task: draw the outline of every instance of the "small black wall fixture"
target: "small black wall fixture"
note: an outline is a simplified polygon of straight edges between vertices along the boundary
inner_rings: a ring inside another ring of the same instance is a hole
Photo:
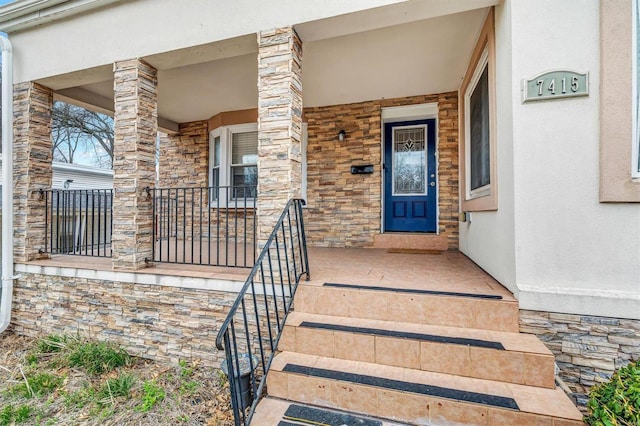
[[[341,142],[345,140],[346,134],[345,130],[340,130],[338,134],[338,140]]]

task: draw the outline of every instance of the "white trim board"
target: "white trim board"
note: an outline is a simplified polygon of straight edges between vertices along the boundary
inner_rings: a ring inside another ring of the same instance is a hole
[[[108,271],[103,270],[85,269],[69,267],[49,266],[22,264],[16,264],[15,267],[16,272],[28,273],[41,275],[58,277],[81,278],[85,279],[128,283],[146,285],[152,285],[225,292],[238,293],[241,289],[244,283],[244,277],[237,280],[178,276],[136,272]]]
[[[438,102],[433,103],[431,103],[412,105],[402,106],[382,108],[381,116],[384,128],[384,123],[396,121],[409,121],[415,119],[419,119],[438,118]]]
[[[634,292],[619,292],[603,290],[567,288],[547,288],[519,285],[517,297],[520,309],[525,310],[563,313],[593,316],[633,319],[640,319],[640,295]]]

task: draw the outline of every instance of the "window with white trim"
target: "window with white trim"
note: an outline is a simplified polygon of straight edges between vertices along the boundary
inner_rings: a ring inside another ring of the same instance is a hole
[[[210,167],[210,186],[221,189],[211,191],[212,201],[224,205],[228,202],[243,202],[247,200],[253,200],[256,196],[256,188],[258,181],[257,167],[258,153],[258,138],[257,123],[218,127],[210,133],[209,163]]]
[[[490,112],[488,48],[485,47],[464,95],[465,109],[465,157],[467,200],[488,195],[491,191]]]
[[[631,167],[632,177],[636,178],[640,178],[640,68],[639,64],[640,58],[640,33],[638,26],[640,23],[640,13],[639,0],[633,1],[633,25],[632,46],[633,68],[632,87],[633,85],[633,97],[632,101],[633,105],[632,109],[633,113],[633,128],[632,151],[632,162]]]

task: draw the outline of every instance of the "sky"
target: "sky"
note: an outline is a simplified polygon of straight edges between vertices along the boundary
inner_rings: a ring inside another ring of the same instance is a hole
[[[0,5],[2,5],[13,2],[14,1],[16,0],[0,0]]]

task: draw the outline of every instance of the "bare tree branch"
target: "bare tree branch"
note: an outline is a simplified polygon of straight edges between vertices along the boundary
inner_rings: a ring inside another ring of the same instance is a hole
[[[52,131],[53,152],[55,158],[66,162],[73,163],[76,152],[80,149],[95,154],[94,162],[98,165],[111,167],[113,158],[114,129],[112,117],[73,105],[58,101],[54,103],[52,114],[53,118]]]

